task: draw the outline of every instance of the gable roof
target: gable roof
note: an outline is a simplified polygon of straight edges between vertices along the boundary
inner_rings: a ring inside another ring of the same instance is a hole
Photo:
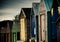
[[[31,8],[22,8],[21,11],[20,16],[22,12],[26,17],[26,18],[30,18],[31,10]]]
[[[53,3],[53,0],[44,0],[44,1],[47,11],[50,11],[51,8]]]
[[[33,10],[35,15],[38,15],[39,11],[39,9],[40,3],[32,3],[32,8]]]
[[[53,7],[57,7],[56,6],[60,5],[60,3],[59,5],[60,1],[59,3],[60,0],[48,0],[44,0],[44,2],[46,6],[47,11],[51,11],[49,10]]]
[[[41,0],[40,5],[40,12],[43,11],[47,10],[46,9],[45,5],[43,0]]]

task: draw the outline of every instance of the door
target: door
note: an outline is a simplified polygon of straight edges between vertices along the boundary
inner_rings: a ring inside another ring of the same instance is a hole
[[[16,33],[13,33],[13,42],[16,42]]]
[[[2,42],[6,42],[6,33],[0,33],[0,41]]]
[[[25,41],[26,37],[26,26],[25,28],[26,24],[25,26],[25,20],[26,19],[22,18],[20,20],[20,39],[23,41]]]
[[[6,33],[6,42],[10,42],[10,33]]]
[[[45,42],[45,28],[46,30],[45,25],[46,25],[45,22],[45,15],[43,14],[41,15],[40,16],[40,33],[41,41],[44,42]]]

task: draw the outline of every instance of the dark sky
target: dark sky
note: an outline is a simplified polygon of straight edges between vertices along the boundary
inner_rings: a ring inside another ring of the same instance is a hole
[[[30,7],[31,8],[32,7],[32,3],[35,2],[40,2],[40,0],[0,0],[0,20],[9,19],[9,18],[12,19],[10,18],[14,19],[14,16],[20,13],[21,8],[24,7],[24,8],[27,7],[25,8]]]
[[[40,4],[40,0],[0,0],[0,21],[5,20],[3,19],[7,20],[6,19],[10,20],[14,19],[14,16],[19,14],[21,9],[21,8],[25,8],[26,6],[26,8],[30,7],[31,8],[32,7],[32,3],[35,2],[39,2]],[[45,3],[47,8],[45,9],[49,10],[49,9],[52,4],[52,0],[43,0],[47,3]]]
[[[24,4],[27,4],[31,6],[30,4],[33,4],[31,3],[35,1],[38,2],[41,0],[1,0],[0,2],[0,6],[1,8],[0,9],[5,8],[14,7],[14,6],[18,7],[18,4],[22,5],[19,7],[23,6],[27,6]]]
[[[22,3],[22,4],[28,1],[28,2],[29,2],[28,5],[29,4],[33,1],[31,0],[30,1],[30,2],[29,1],[29,0],[2,0],[0,2],[1,8],[4,8],[16,5],[17,4]]]

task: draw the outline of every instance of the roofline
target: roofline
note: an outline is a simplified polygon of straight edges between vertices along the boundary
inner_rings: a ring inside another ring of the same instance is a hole
[[[12,21],[13,23],[13,20],[4,20],[0,21],[0,22],[7,21]]]
[[[30,7],[25,7],[27,9],[27,8],[30,8]],[[21,10],[25,8],[21,8]],[[32,7],[31,7],[32,8]]]
[[[34,2],[31,4],[40,4],[40,2]]]

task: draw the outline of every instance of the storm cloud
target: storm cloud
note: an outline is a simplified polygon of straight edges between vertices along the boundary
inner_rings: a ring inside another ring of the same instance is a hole
[[[14,18],[14,16],[19,14],[21,9],[21,8],[26,7],[27,8],[28,7],[32,7],[32,3],[35,2],[40,2],[40,0],[1,0],[0,2],[0,21],[2,18],[1,17],[3,17],[7,15],[9,16],[13,16]],[[9,17],[8,16],[8,18],[9,18]]]

